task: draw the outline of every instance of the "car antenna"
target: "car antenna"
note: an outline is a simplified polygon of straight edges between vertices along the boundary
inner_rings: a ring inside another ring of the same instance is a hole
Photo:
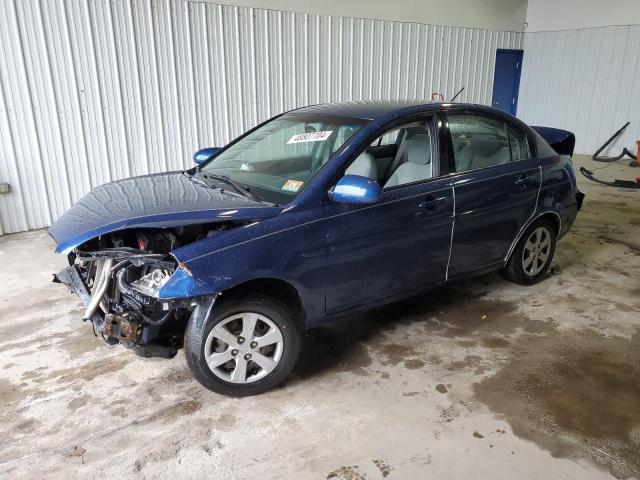
[[[454,96],[450,101],[452,104],[455,100],[462,92],[466,87],[463,86]]]

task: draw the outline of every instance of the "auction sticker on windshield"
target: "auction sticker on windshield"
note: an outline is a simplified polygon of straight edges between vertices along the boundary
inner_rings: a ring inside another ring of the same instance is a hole
[[[288,179],[285,183],[281,188],[283,190],[293,192],[297,192],[303,184],[305,182],[301,181]]]
[[[316,132],[312,132],[300,134],[293,135],[286,143],[289,144],[323,141],[327,140],[332,133],[332,131],[320,131]]]

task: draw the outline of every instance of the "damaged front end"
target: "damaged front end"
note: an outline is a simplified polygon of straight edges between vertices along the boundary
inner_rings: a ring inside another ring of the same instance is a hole
[[[65,284],[79,297],[85,307],[83,320],[92,322],[94,332],[110,345],[120,344],[134,350],[138,355],[169,358],[174,356],[182,345],[186,325],[192,311],[198,304],[197,299],[160,299],[158,293],[180,266],[169,252],[183,243],[197,240],[235,225],[220,224],[213,226],[183,227],[171,230],[153,229],[114,232],[82,244],[68,255],[70,266],[54,276],[54,281]]]

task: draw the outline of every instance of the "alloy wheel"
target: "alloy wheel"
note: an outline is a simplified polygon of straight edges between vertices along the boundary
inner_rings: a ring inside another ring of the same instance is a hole
[[[532,231],[525,243],[522,256],[522,266],[526,275],[533,277],[540,273],[545,266],[549,257],[551,249],[551,234],[547,228],[540,226]]]
[[[243,312],[228,316],[216,324],[207,337],[204,349],[204,353],[207,364],[213,373],[224,381],[240,384],[253,382],[264,378],[276,368],[282,356],[284,345],[282,333],[276,324],[266,316],[251,312]]]

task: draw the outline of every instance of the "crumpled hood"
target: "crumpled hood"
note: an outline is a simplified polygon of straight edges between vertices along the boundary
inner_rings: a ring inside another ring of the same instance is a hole
[[[135,227],[148,227],[163,228],[210,222],[234,220],[259,220],[271,217],[279,213],[282,208],[268,206],[240,196],[208,188],[193,182],[182,172],[170,172],[136,177],[109,183],[96,188],[76,203],[49,228],[49,233],[57,243],[56,253],[66,253],[82,243],[105,233]]]

